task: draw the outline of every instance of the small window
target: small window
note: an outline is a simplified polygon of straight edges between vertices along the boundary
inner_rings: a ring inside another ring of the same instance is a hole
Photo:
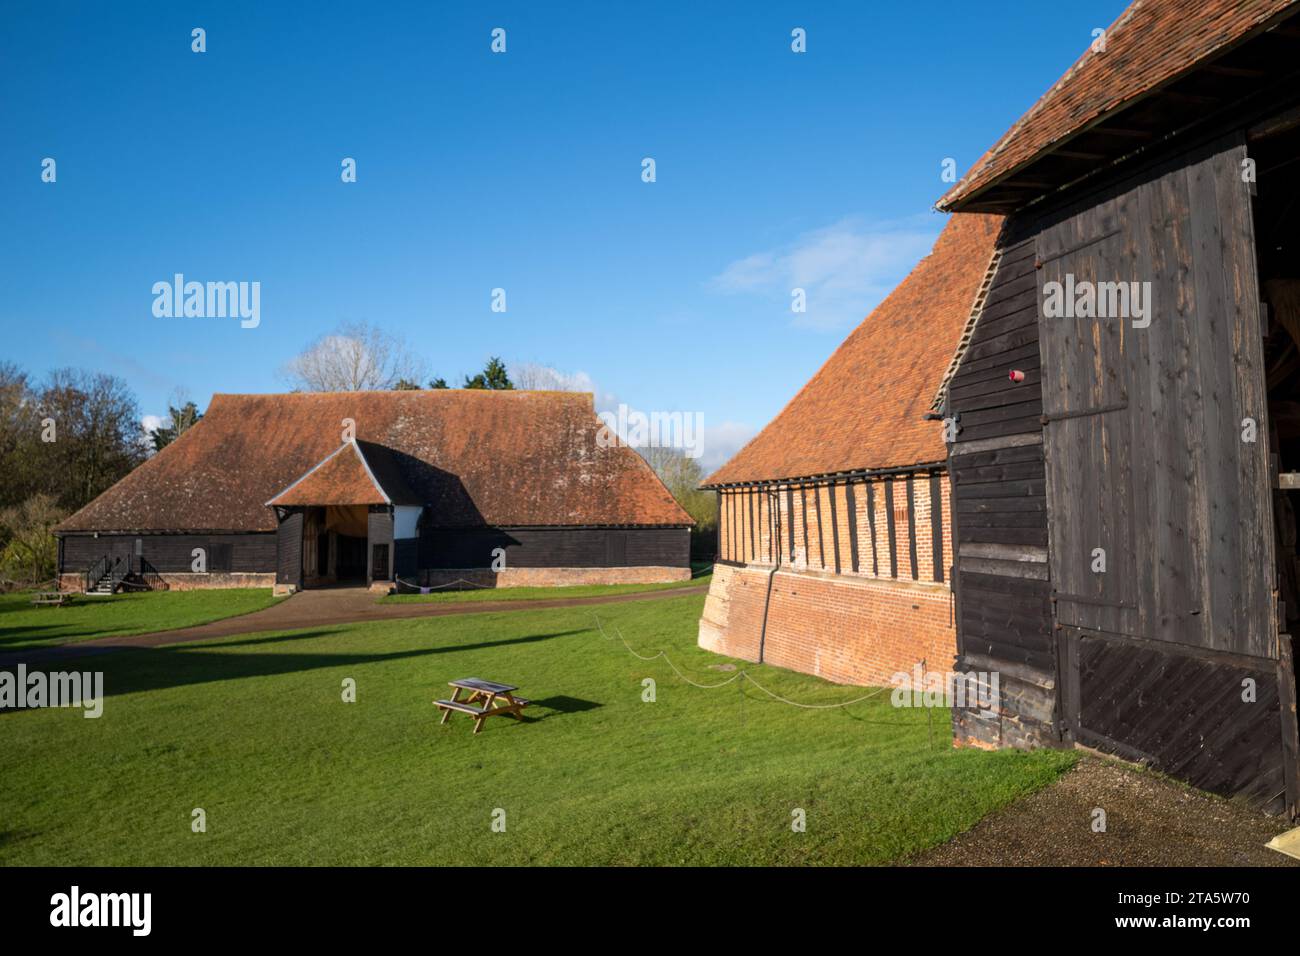
[[[208,552],[208,572],[228,572],[232,571],[233,555],[233,544],[227,543],[210,542]]]
[[[389,576],[389,544],[374,544],[373,548],[372,563],[372,580],[387,580]]]

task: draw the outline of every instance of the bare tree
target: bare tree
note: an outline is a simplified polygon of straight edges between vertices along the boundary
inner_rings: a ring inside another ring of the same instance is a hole
[[[417,382],[423,374],[422,362],[406,346],[400,338],[365,323],[343,324],[333,332],[319,338],[286,365],[283,371],[297,391],[355,391],[392,389],[399,381]]]
[[[689,457],[681,449],[664,446],[645,446],[635,448],[664,483],[668,489],[679,502],[697,490],[704,477],[703,471],[697,460]]]
[[[649,446],[636,448],[675,499],[697,524],[692,531],[692,553],[711,553],[712,539],[717,522],[717,496],[712,492],[698,489],[705,476],[698,459],[689,457],[681,449],[663,446]]]
[[[585,392],[593,390],[590,378],[583,373],[569,375],[553,367],[531,362],[527,363],[511,363],[509,367],[509,376],[517,390],[526,390]]]

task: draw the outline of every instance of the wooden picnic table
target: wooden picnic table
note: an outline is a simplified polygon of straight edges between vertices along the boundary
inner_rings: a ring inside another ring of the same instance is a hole
[[[506,714],[522,720],[522,708],[528,705],[531,701],[513,694],[519,687],[477,678],[465,678],[447,682],[454,688],[452,698],[435,700],[435,704],[444,712],[439,724],[445,724],[453,712],[463,712],[475,718],[473,734],[478,734],[487,717]],[[461,691],[468,691],[468,696],[461,700]]]
[[[64,592],[55,591],[51,592],[37,592],[32,599],[31,604],[39,606],[63,606],[71,602],[72,598],[72,592]]]

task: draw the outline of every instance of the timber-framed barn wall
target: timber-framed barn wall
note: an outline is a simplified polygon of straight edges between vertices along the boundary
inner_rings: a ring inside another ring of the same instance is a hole
[[[1265,359],[1265,342],[1284,338],[1263,300],[1259,265],[1267,253],[1257,242],[1255,157],[1265,137],[1300,126],[1294,65],[1300,42],[1294,3],[1229,6],[1213,0],[1193,10],[1173,0],[1157,0],[1125,12],[1108,36],[1121,69],[1146,69],[1160,57],[1137,56],[1139,46],[1156,42],[1189,58],[1137,106],[1079,130],[1051,127],[1051,116],[1078,116],[1061,107],[1082,83],[1089,102],[1101,102],[1114,67],[1084,58],[940,204],[942,210],[1008,212],[995,280],[945,392],[945,412],[960,428],[948,451],[954,503],[959,671],[1000,673],[1002,696],[996,707],[953,710],[958,744],[1019,747],[1084,745],[1147,764],[1201,787],[1294,816],[1300,803],[1294,673],[1287,623],[1298,617],[1279,605],[1279,541],[1294,543],[1295,527],[1277,524],[1279,444]],[[1075,317],[1046,306],[1066,283],[1131,283],[1149,295],[1147,316]],[[1144,92],[1139,76],[1119,82],[1128,96]]]
[[[843,683],[888,685],[894,675],[921,664],[925,670],[949,671],[955,654],[952,596],[947,584],[952,557],[951,511],[944,467],[937,462],[925,467],[720,487],[720,552],[700,626],[700,646],[731,656],[783,666]]]

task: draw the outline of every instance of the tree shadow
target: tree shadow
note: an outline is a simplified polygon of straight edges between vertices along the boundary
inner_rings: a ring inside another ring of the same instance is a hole
[[[527,644],[585,633],[587,629],[575,629],[467,644],[446,645],[385,653],[312,653],[234,654],[221,652],[224,648],[295,641],[337,634],[338,630],[312,630],[210,646],[178,644],[161,647],[128,647],[115,651],[109,660],[98,660],[102,653],[51,660],[31,669],[45,672],[104,671],[104,697],[255,677],[276,676],[319,669],[356,666]],[[16,712],[17,708],[0,709],[0,715]],[[14,671],[13,665],[0,669]]]
[[[38,631],[58,631],[67,625],[51,624],[53,625],[41,625],[18,627],[0,628],[0,646],[17,643],[22,640],[32,637]],[[75,637],[79,635],[73,634],[60,634],[59,637]],[[34,645],[38,646],[48,646],[46,645]]]

